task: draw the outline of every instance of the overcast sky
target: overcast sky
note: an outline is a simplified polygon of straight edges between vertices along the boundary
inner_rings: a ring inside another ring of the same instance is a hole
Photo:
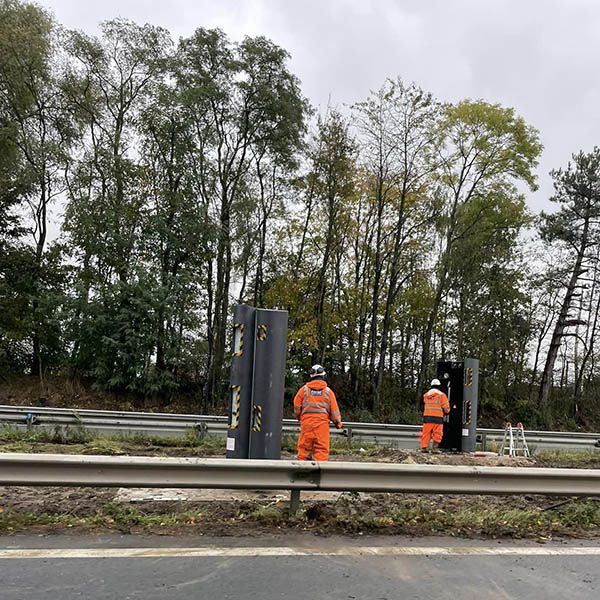
[[[553,190],[548,170],[565,165],[572,153],[582,149],[589,152],[600,140],[600,3],[596,0],[106,0],[43,0],[39,3],[50,8],[63,25],[96,34],[98,22],[119,16],[166,27],[175,39],[189,35],[197,27],[221,27],[234,42],[246,35],[265,35],[291,53],[290,69],[301,79],[304,93],[315,106],[349,104],[364,99],[370,90],[378,89],[387,78],[399,76],[407,82],[413,81],[445,102],[471,97],[510,106],[530,124],[538,128],[545,149],[538,170],[539,191],[528,198],[533,211],[551,207],[547,200]]]

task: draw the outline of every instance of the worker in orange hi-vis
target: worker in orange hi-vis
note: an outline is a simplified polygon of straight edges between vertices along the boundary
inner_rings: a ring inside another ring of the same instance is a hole
[[[421,451],[426,452],[428,451],[430,439],[433,438],[433,446],[432,451],[437,453],[443,434],[443,428],[444,416],[450,412],[450,407],[448,397],[441,390],[441,382],[437,379],[433,379],[431,383],[431,388],[424,396],[423,429],[421,439]]]
[[[335,395],[331,389],[327,387],[324,377],[326,373],[323,367],[317,364],[312,367],[310,373],[311,381],[300,388],[294,399],[294,412],[301,425],[301,430],[298,442],[298,460],[307,460],[324,461],[328,460],[330,444],[329,421],[333,422],[338,429],[342,428],[341,417]]]

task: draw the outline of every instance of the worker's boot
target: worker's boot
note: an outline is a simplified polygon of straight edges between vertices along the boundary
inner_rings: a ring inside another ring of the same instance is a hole
[[[421,450],[422,453],[428,453],[429,451],[429,446],[425,447],[422,447]]]
[[[439,448],[439,443],[435,442],[433,442],[433,444],[432,453],[437,454],[438,454],[441,452]]]

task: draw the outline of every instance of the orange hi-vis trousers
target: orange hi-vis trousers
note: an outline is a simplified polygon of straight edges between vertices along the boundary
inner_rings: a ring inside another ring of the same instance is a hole
[[[297,448],[298,450],[298,460],[310,460],[311,458],[316,461],[327,461],[329,453],[330,443],[329,422],[323,422],[316,425],[302,426]]]
[[[432,437],[434,442],[439,444],[441,442],[443,434],[443,424],[439,423],[424,423],[421,438],[421,448],[428,448],[430,440]]]

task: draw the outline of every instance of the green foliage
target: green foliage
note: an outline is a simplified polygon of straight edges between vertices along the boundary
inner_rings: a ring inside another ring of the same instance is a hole
[[[255,510],[246,515],[245,519],[268,523],[277,524],[285,520],[286,516],[284,510],[276,506],[258,506]]]
[[[550,172],[554,180],[555,193],[551,200],[561,206],[559,211],[552,213],[541,212],[540,234],[542,239],[548,243],[559,241],[572,246],[577,246],[584,234],[584,224],[591,219],[597,219],[600,215],[600,196],[597,189],[600,184],[600,148],[595,148],[591,153],[580,152],[573,155],[573,163],[569,162],[566,169],[557,169]]]
[[[2,333],[0,337],[0,367],[10,372],[19,372],[28,364],[30,351],[29,336],[31,329],[31,317],[30,299],[32,291],[31,281],[33,272],[35,268],[35,256],[31,249],[23,245],[17,245],[0,254],[0,329]]]
[[[509,180],[522,180],[532,189],[536,189],[534,169],[542,149],[537,130],[527,125],[523,119],[515,115],[514,109],[479,101],[464,100],[454,105],[450,105],[446,108],[445,115],[440,122],[440,142],[448,148],[450,161],[445,161],[446,167],[468,165],[466,176],[469,183],[475,181],[477,177],[486,176],[480,182],[485,186]],[[449,182],[460,183],[459,187],[464,187],[465,180],[460,180],[458,170],[446,169],[443,178]],[[469,193],[473,196],[479,189],[473,189]]]
[[[61,364],[66,343],[60,336],[57,313],[63,303],[64,289],[61,284],[66,271],[57,246],[47,250],[48,214],[52,203],[63,191],[63,171],[68,161],[74,132],[59,85],[57,60],[58,44],[56,26],[51,15],[37,5],[9,0],[3,0],[0,5],[0,219],[2,246],[0,256],[0,306],[5,309],[7,322],[0,335],[0,363],[16,371],[23,371],[27,368],[41,377],[49,370]],[[22,227],[12,210],[17,208],[29,216],[27,228]],[[31,236],[27,242],[21,239],[5,249],[4,242],[26,234]]]

